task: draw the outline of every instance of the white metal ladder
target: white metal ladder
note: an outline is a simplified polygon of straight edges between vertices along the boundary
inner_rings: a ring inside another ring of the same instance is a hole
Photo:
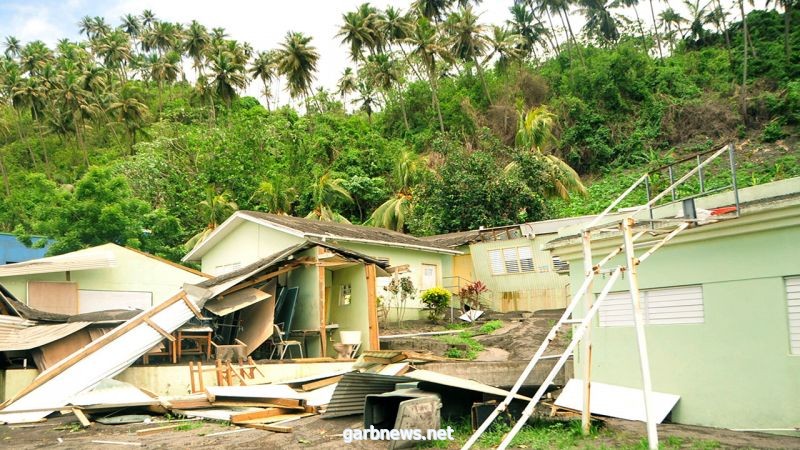
[[[673,179],[673,165],[668,166],[671,185],[652,198],[650,194],[649,173],[643,175],[600,214],[582,229],[585,279],[558,321],[552,328],[506,397],[481,424],[463,446],[462,450],[470,449],[498,416],[506,410],[527,378],[564,325],[576,325],[572,339],[526,407],[512,429],[506,435],[498,448],[505,449],[524,425],[538,403],[580,341],[583,346],[583,379],[584,383],[582,421],[584,433],[588,433],[589,427],[591,368],[591,323],[615,283],[623,272],[628,272],[628,286],[631,296],[640,363],[647,425],[648,445],[652,449],[659,447],[655,420],[651,408],[652,387],[644,326],[644,312],[642,308],[638,282],[637,267],[656,251],[682,231],[698,221],[690,218],[666,219],[653,219],[653,206],[668,194],[672,194],[672,200],[676,201],[676,188],[697,173],[700,180],[701,194],[705,194],[703,184],[703,168],[727,151],[729,156],[732,184],[736,206],[736,218],[739,214],[739,202],[735,176],[734,149],[732,144],[713,152],[701,162],[702,153],[674,164],[697,158],[697,166],[678,180]],[[591,247],[592,233],[611,230],[620,230],[623,242],[597,263],[593,263]],[[648,201],[622,218],[603,223],[602,220],[642,183],[646,183]],[[634,243],[645,234],[664,235],[659,239],[645,243],[650,248],[637,258]],[[611,274],[598,297],[594,299],[592,286],[596,276],[604,273]],[[603,268],[610,260],[623,252],[625,253],[625,263],[611,270]],[[577,306],[583,299],[587,313],[582,319],[571,318]],[[649,212],[649,219],[636,219],[644,211]]]

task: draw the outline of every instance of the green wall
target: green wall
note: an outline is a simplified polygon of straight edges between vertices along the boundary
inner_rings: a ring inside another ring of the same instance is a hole
[[[216,275],[217,267],[237,263],[243,266],[264,257],[268,256],[304,241],[304,239],[248,221],[244,221],[236,227],[220,242],[209,249],[202,257],[202,268],[203,272]]]
[[[453,264],[453,255],[410,249],[340,241],[336,244],[376,258],[388,258],[390,266],[398,266],[408,264],[411,272],[401,275],[410,277],[416,288],[420,289],[422,281],[422,264],[429,264],[437,266],[437,286],[442,286],[444,277],[452,276]],[[427,315],[421,310],[423,306],[419,299],[419,291],[418,295],[406,302],[406,310],[403,316],[404,320],[422,319]],[[377,277],[377,295],[386,298],[391,295],[382,288],[390,281],[390,277]],[[389,315],[390,322],[396,320],[398,312],[396,307],[393,307]]]
[[[354,266],[333,271],[330,284],[331,289],[328,301],[329,323],[337,323],[340,331],[361,331],[362,349],[369,349],[369,325],[365,266],[359,264]],[[341,285],[351,284],[351,301],[349,305],[339,305],[339,294]],[[340,342],[338,331],[333,334],[333,342]],[[328,354],[335,354],[333,350]]]
[[[791,428],[800,423],[800,355],[790,355],[788,319],[784,277],[800,275],[800,205],[775,210],[765,210],[733,220],[685,231],[639,266],[639,277],[641,289],[700,284],[703,290],[704,324],[646,325],[646,332],[654,390],[682,396],[671,417],[674,422],[726,428]],[[633,327],[599,327],[595,317],[592,335],[592,380],[631,387],[641,387],[641,376]],[[583,280],[577,246],[555,250],[570,256],[572,288],[577,291]],[[611,242],[594,246],[595,262],[611,249]],[[614,291],[627,289],[628,279],[622,279],[614,287]],[[575,366],[576,373],[581,373],[582,356],[577,352]],[[602,289],[604,282],[601,276],[593,285],[596,294]],[[622,263],[617,257],[607,268]]]
[[[554,238],[556,234],[549,234],[535,237],[534,239],[524,238],[509,240],[475,243],[470,246],[475,278],[486,284],[490,291],[487,296],[492,308],[501,311],[510,311],[517,310],[534,311],[544,309],[564,308],[567,304],[569,276],[554,272],[550,251],[540,249],[542,245]],[[489,255],[490,250],[523,246],[532,248],[535,272],[496,275],[492,274]]]

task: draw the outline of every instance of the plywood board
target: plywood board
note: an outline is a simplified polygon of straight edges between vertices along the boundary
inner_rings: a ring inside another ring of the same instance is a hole
[[[60,361],[92,342],[89,332],[84,329],[51,343],[45,345],[37,349],[34,353],[34,362],[39,370],[43,371],[55,365]]]
[[[78,284],[71,282],[43,282],[31,281],[27,283],[28,297],[28,306],[41,311],[61,314],[74,315],[79,313],[79,303]]]
[[[270,297],[270,294],[261,290],[253,288],[248,288],[226,295],[206,303],[205,308],[217,316],[223,316],[257,303]]]
[[[643,391],[638,389],[602,383],[591,381],[590,413],[629,420],[646,421]],[[555,405],[580,411],[583,409],[583,382],[579,379],[570,379],[557,399]],[[652,398],[653,402],[652,409],[657,423],[661,423],[678,402],[681,396],[665,393],[653,392]]]
[[[263,289],[270,297],[266,300],[255,303],[241,310],[240,316],[242,319],[241,328],[236,338],[243,342],[247,345],[247,354],[249,355],[253,352],[272,335],[275,309],[276,279],[271,279]]]
[[[102,290],[79,290],[79,313],[85,313],[117,309],[132,309],[145,310],[151,308],[153,301],[153,296],[151,292],[143,291],[124,291]]]
[[[238,398],[263,399],[303,399],[302,395],[298,393],[288,386],[284,385],[255,385],[251,386],[207,386],[207,392],[216,399],[223,397],[229,398],[232,397]]]

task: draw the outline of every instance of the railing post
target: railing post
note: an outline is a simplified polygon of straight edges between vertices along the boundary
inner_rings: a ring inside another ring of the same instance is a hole
[[[705,192],[704,185],[704,178],[703,169],[700,165],[701,161],[699,153],[696,158],[697,165],[699,169],[698,172],[699,181],[700,187],[700,192],[701,194]]]
[[[740,207],[736,176],[736,167],[734,149],[734,144],[730,143],[728,147],[729,159],[731,174],[732,186],[735,202],[737,218],[740,214]]]
[[[671,164],[668,168],[669,177],[671,186],[674,185],[674,178],[673,167]],[[676,200],[676,190],[674,186],[671,191],[671,194],[672,200]]]
[[[582,350],[581,355],[583,370],[583,406],[581,419],[582,427],[582,431],[584,435],[589,435],[591,426],[590,405],[591,375],[592,345],[591,347],[591,322],[588,324],[582,342]],[[590,277],[594,270],[592,257],[591,238],[591,231],[583,231],[582,239],[584,258],[584,271],[586,277]],[[591,281],[583,296],[584,308],[584,315],[587,316],[593,305],[594,295],[592,291],[592,284]]]
[[[644,324],[645,317],[641,301],[638,280],[638,268],[639,261],[635,255],[632,236],[633,218],[625,218],[621,224],[626,254],[626,266],[630,292],[632,300],[633,313],[641,371],[647,428],[648,444],[649,448],[654,450],[658,448],[658,438],[655,420],[652,409],[652,386],[649,361]]]

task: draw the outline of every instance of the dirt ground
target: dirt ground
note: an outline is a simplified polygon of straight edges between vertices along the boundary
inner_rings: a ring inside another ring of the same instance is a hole
[[[388,447],[388,442],[356,441],[345,445],[342,435],[344,428],[359,428],[363,425],[361,415],[327,420],[314,416],[295,421],[293,433],[285,434],[252,429],[245,429],[214,422],[199,422],[185,430],[172,430],[145,436],[136,436],[136,430],[165,426],[160,423],[121,425],[104,425],[95,423],[87,429],[79,429],[73,416],[63,416],[32,426],[0,426],[0,448],[38,449],[48,448],[69,449],[85,449],[132,448],[136,445],[152,449],[190,448],[197,449],[227,448],[246,449],[334,449],[344,447],[350,449],[384,449]],[[659,426],[660,437],[667,448],[743,448],[776,449],[800,448],[800,438],[754,433],[748,433],[684,425],[664,424]],[[566,448],[637,448],[646,434],[643,423],[607,418],[605,429],[592,437],[579,440]],[[452,449],[459,448],[466,437],[462,435],[446,447]],[[105,443],[96,441],[127,442],[135,445]],[[236,432],[215,436],[208,435],[227,431]]]

